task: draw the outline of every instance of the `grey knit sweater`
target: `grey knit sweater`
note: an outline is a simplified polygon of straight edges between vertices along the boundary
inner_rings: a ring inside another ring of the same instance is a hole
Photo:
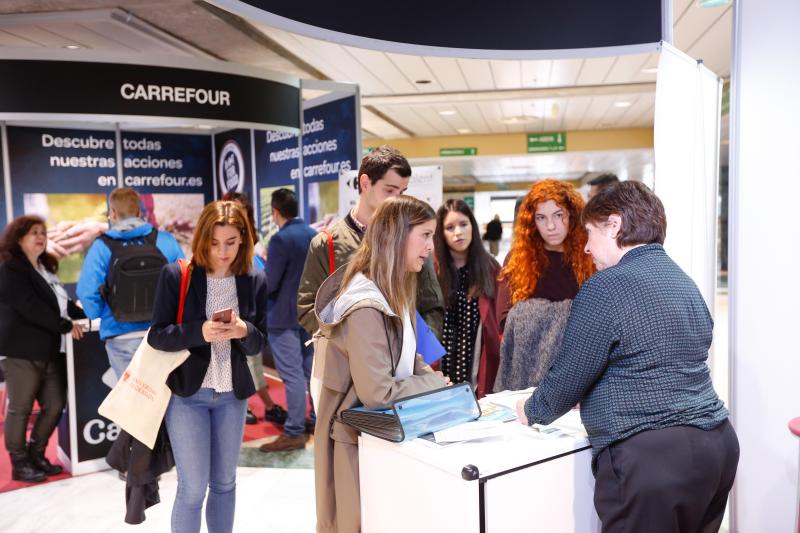
[[[540,298],[533,298],[516,303],[509,312],[500,351],[500,364],[493,391],[526,389],[531,386],[537,386],[549,368],[562,340],[572,301],[568,299],[556,302]]]

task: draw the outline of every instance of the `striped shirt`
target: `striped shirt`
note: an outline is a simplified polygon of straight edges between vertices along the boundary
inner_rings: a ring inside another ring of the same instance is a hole
[[[573,303],[563,342],[552,366],[524,408],[530,423],[549,424],[580,401],[581,416],[595,455],[610,444],[643,431],[682,425],[694,426],[707,430],[715,428],[727,418],[728,412],[714,390],[706,360],[712,340],[713,322],[706,305],[694,282],[668,256],[660,244],[650,244],[629,250],[616,265],[596,273],[582,286]]]

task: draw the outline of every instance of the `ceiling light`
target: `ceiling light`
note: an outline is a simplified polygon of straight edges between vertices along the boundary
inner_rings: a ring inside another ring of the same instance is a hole
[[[428,84],[432,83],[431,80],[425,79],[415,80],[416,85],[417,84]]]
[[[697,3],[698,6],[704,8],[710,8],[723,6],[729,4],[731,0],[698,0]]]
[[[617,101],[619,102],[615,102],[613,106],[623,108],[628,107],[629,107],[633,104],[629,101]]]
[[[84,48],[80,45],[74,44],[67,44],[69,45],[64,45],[63,48],[68,49],[74,50],[75,49],[79,49]]]
[[[199,124],[195,126],[197,129],[205,130],[209,130],[213,129],[213,126],[209,125],[201,124]]]
[[[456,131],[460,134],[467,134],[472,132],[472,130],[464,128],[460,128]]]
[[[508,117],[501,119],[501,122],[511,125],[522,124],[528,124],[534,122],[535,120],[539,120],[540,117],[531,115],[521,115],[519,116],[514,116]]]
[[[445,116],[452,116],[456,114],[456,111],[454,110],[443,110],[438,112],[440,113],[438,114]]]
[[[642,69],[641,73],[653,74],[657,73],[658,69],[657,67],[648,67]]]

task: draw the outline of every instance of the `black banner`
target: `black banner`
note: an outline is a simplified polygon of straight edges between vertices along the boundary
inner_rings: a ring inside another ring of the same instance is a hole
[[[170,117],[215,120],[299,128],[299,88],[287,84],[255,77],[218,72],[157,66],[70,61],[2,59],[0,66],[0,113],[88,114],[124,116]]]
[[[109,392],[116,381],[116,377],[109,365],[104,343],[100,340],[98,332],[88,332],[81,340],[73,342],[76,413],[72,413],[68,408],[60,423],[58,437],[60,447],[70,455],[69,422],[71,417],[76,417],[77,447],[77,463],[88,461],[104,457],[119,434],[120,428],[115,424],[97,413],[97,409]]]
[[[352,0],[348,2],[313,0],[302,2],[276,2],[272,0],[241,0],[246,4],[291,20],[340,34],[342,38],[314,33],[295,26],[290,31],[351,44],[344,37],[355,36],[396,43],[438,47],[481,50],[556,50],[622,46],[656,43],[662,40],[662,0],[581,0],[538,2],[527,0],[507,0],[495,6],[480,2],[431,2],[427,0],[408,0],[392,11],[390,17],[371,0]],[[235,10],[235,1],[221,2]]]

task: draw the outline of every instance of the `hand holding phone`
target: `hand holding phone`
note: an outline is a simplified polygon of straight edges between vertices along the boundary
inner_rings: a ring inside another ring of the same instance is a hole
[[[214,312],[211,317],[211,320],[215,322],[230,323],[232,319],[232,308],[228,308],[222,309]]]

